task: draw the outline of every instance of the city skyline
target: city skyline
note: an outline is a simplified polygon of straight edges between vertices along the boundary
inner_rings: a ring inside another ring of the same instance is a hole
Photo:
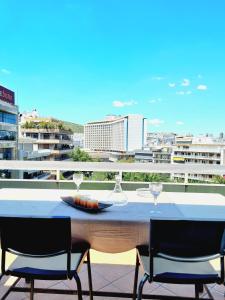
[[[225,42],[223,38],[225,30],[225,3],[208,1],[189,1],[185,6],[177,0],[171,1],[115,1],[111,2],[97,1],[66,1],[62,3],[51,1],[32,3],[25,1],[18,2],[12,1],[0,1],[1,19],[0,35],[2,43],[0,49],[0,84],[14,91],[21,112],[36,108],[42,115],[51,116],[81,124],[101,119],[108,114],[126,115],[131,114],[143,114],[149,121],[149,131],[161,131],[198,134],[211,133],[216,135],[225,130],[225,119],[223,115],[225,108],[225,88],[223,84],[225,80]]]

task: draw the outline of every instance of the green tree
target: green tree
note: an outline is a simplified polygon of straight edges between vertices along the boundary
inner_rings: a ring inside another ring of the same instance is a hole
[[[170,180],[170,179],[169,175],[164,174],[146,173],[132,173],[124,172],[123,175],[123,180],[126,181],[143,182],[169,182]]]
[[[73,161],[89,162],[93,161],[93,160],[90,155],[86,152],[80,149],[81,148],[76,148],[71,154],[71,159],[72,157]]]
[[[60,180],[65,180],[65,178],[63,174],[61,172],[60,174]]]
[[[217,175],[219,176],[214,176],[213,181],[213,183],[220,184],[225,184],[225,178],[222,176]]]
[[[35,128],[35,126],[34,122],[29,121],[31,122],[27,121],[26,120],[25,124],[22,125],[22,128],[30,129],[31,128]]]
[[[114,180],[116,173],[117,172],[93,172],[92,177],[91,176],[92,180],[97,181],[97,180],[102,181],[109,181]]]
[[[58,129],[61,130],[65,130],[65,128],[62,122],[59,122],[58,125]]]

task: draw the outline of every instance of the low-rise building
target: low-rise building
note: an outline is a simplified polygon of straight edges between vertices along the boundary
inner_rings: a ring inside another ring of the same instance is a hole
[[[135,151],[135,161],[138,162],[160,163],[171,163],[171,159],[172,147],[168,147],[164,146],[165,147],[151,147],[148,149],[143,150],[139,150]]]
[[[18,159],[21,160],[30,160],[34,161],[34,160],[38,161],[49,160],[49,158],[51,154],[51,150],[48,149],[38,150],[38,144],[36,143],[36,139],[19,137],[18,150]],[[19,178],[22,179],[47,179],[51,178],[51,172],[42,170],[43,171],[33,170],[27,170],[23,171],[19,171]]]
[[[225,145],[224,141],[210,137],[200,137],[187,136],[183,137],[177,137],[176,144],[173,149],[171,160],[172,163],[189,164],[200,164],[221,165],[225,165]],[[190,174],[189,179],[200,181],[212,181],[214,175],[208,174],[209,175],[201,174]],[[178,179],[180,178],[184,178],[184,174],[174,174],[174,178]]]
[[[147,135],[147,145],[148,147],[159,146],[173,146],[175,143],[176,134],[175,133],[165,132],[148,132]]]
[[[74,148],[79,148],[77,147],[81,148],[84,148],[84,133],[74,133],[72,137]]]
[[[171,163],[171,159],[172,147],[168,147],[164,146],[165,147],[160,147],[153,149],[153,162],[156,163]]]
[[[36,147],[38,151],[43,150],[50,150],[51,153],[48,157],[49,160],[61,160],[70,159],[70,155],[74,148],[73,143],[72,137],[73,133],[72,131],[65,128],[61,122],[55,119],[51,118],[41,118],[37,116],[34,117],[30,116],[25,117],[21,115],[20,132],[20,136],[24,138],[32,138]]]

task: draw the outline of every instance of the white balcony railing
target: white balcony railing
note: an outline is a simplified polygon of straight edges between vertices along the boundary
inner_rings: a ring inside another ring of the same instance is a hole
[[[188,181],[188,176],[192,174],[219,175],[224,177],[225,171],[225,166],[219,165],[187,164],[167,164],[159,163],[161,164],[149,163],[125,163],[91,162],[83,162],[61,161],[20,161],[0,160],[0,170],[38,170],[53,171],[57,173],[56,180],[60,180],[60,172],[71,171],[84,171],[107,172],[117,172],[121,174],[121,176],[123,172],[151,173],[170,174],[173,176],[173,174],[184,174],[185,182],[186,184]]]

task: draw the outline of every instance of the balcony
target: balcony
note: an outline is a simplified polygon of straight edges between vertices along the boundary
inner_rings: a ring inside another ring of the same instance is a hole
[[[178,154],[174,156],[175,157],[172,157],[176,159],[177,157],[184,158],[185,160],[189,159],[196,160],[205,160],[212,161],[210,160],[220,161],[220,157],[219,157],[215,155],[210,156],[196,155],[182,154],[184,155],[180,154]]]
[[[0,147],[3,148],[16,148],[17,144],[17,143],[18,142],[14,141],[6,140],[8,141],[4,140],[5,141],[0,140]]]
[[[31,151],[23,151],[23,156],[24,158],[29,160],[41,158],[47,157],[51,155],[52,151],[47,149],[41,149],[43,150]]]
[[[52,139],[37,139],[36,142],[38,144],[66,144],[71,145],[72,141],[71,143],[71,140],[67,140],[69,141],[66,140]]]
[[[64,154],[68,154],[72,152],[74,150],[72,149],[60,149],[62,150],[58,149],[55,149],[51,151],[51,154],[58,155]]]
[[[50,133],[61,134],[66,134],[71,133],[71,131],[62,129],[52,129],[36,128],[21,128],[21,130],[22,134],[26,132],[27,133],[47,133],[52,134]]]
[[[188,174],[193,174],[197,173],[221,175],[225,174],[225,167],[221,166],[206,166],[198,165],[186,166],[162,164],[140,164],[136,163],[132,164],[124,163],[85,163],[45,161],[46,162],[24,161],[0,161],[0,169],[7,169],[15,171],[22,170],[46,170],[56,172],[57,176],[56,180],[34,180],[0,179],[0,188],[12,188],[10,189],[31,188],[40,189],[40,192],[46,189],[56,189],[66,191],[74,189],[74,183],[70,180],[60,180],[60,176],[61,172],[74,170],[78,171],[119,172],[141,172],[173,174],[174,173],[183,173],[186,178]],[[91,253],[93,284],[95,290],[104,292],[113,291],[132,292],[132,287],[134,274],[135,256],[135,251],[133,250],[118,254],[111,254],[103,253],[92,249]],[[203,193],[219,193],[225,196],[225,185],[201,184],[191,184],[187,182],[185,183],[164,183],[164,191],[168,192]],[[163,284],[155,283],[151,285],[146,284],[144,293],[148,293],[180,296],[194,296],[194,290],[192,286],[187,286]],[[96,182],[90,181],[85,181],[82,185],[82,189],[89,190],[112,190],[115,181],[100,181]],[[47,282],[37,281],[35,286],[42,287],[48,287],[74,289],[74,283],[69,281]],[[122,182],[122,188],[129,193],[139,187],[147,187],[148,183],[144,182]],[[216,285],[211,285],[210,289],[215,299],[223,299],[223,295],[225,291],[224,287]],[[2,295],[6,289],[15,279],[8,276],[0,285],[0,295]],[[80,273],[83,289],[88,289],[88,283],[87,274],[84,266]],[[11,298],[20,300],[29,298],[27,294],[17,293],[12,293]],[[60,296],[47,296],[43,294],[36,294],[37,299],[59,299]],[[95,296],[94,299],[114,299],[112,298]],[[28,286],[23,280],[21,286]],[[17,193],[13,197],[23,197]],[[74,295],[70,299],[77,299]]]

